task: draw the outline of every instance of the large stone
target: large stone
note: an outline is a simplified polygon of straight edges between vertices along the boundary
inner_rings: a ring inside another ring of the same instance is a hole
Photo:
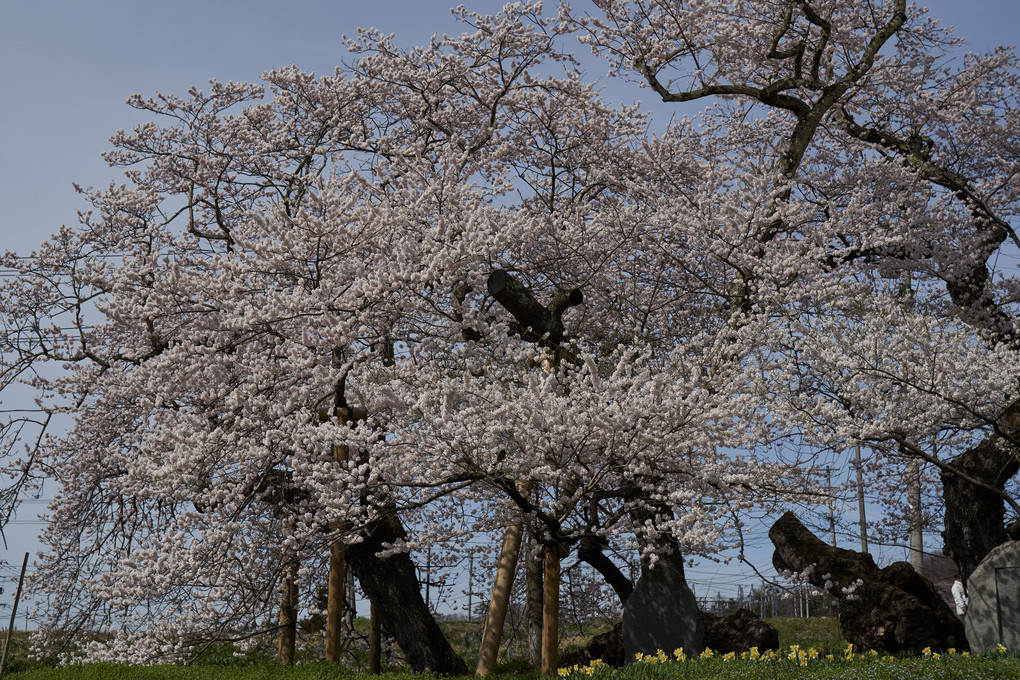
[[[769,530],[769,536],[776,548],[772,561],[777,570],[798,573],[810,583],[825,590],[838,600],[840,625],[845,638],[859,649],[893,653],[920,654],[925,647],[940,651],[952,648],[962,651],[968,649],[963,624],[933,586],[907,563],[898,562],[880,570],[870,556],[850,550],[831,547],[816,537],[788,511]]]
[[[703,613],[706,632],[705,637],[706,646],[716,652],[723,653],[735,652],[739,653],[747,651],[754,647],[761,651],[780,649],[778,634],[774,627],[758,618],[754,613],[746,609],[739,609],[726,617],[720,617],[707,613]]]
[[[970,603],[966,617],[966,635],[972,649],[979,650],[994,648],[1000,644],[1011,650],[1020,650],[1020,541],[1009,541],[992,550],[971,574],[967,582]]]
[[[628,661],[633,661],[637,653],[654,654],[658,649],[670,654],[677,648],[681,648],[688,654],[698,654],[704,650],[704,625],[695,598],[682,573],[667,561],[663,560],[641,575],[624,608],[623,631],[625,652]]]

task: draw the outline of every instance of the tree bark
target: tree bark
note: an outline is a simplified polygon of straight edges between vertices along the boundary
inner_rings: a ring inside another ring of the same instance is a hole
[[[634,588],[634,584],[619,568],[612,560],[607,557],[596,540],[589,537],[583,537],[578,550],[578,559],[587,563],[599,572],[618,596],[623,607]]]
[[[945,504],[944,541],[944,553],[954,561],[965,580],[992,549],[1012,538],[1020,540],[1020,535],[1012,536],[1004,525],[1005,505],[1003,497],[944,470],[941,474]],[[1020,471],[1020,459],[1016,448],[996,436],[987,440],[961,454],[950,462],[951,467],[970,477],[1002,491],[1009,480]]]
[[[578,289],[557,292],[547,307],[543,306],[529,289],[504,270],[498,269],[490,274],[487,283],[487,289],[490,295],[513,315],[519,326],[518,331],[528,340],[554,348],[565,340],[565,331],[561,318],[565,310],[569,307],[583,303],[583,293]]]
[[[825,590],[839,601],[839,620],[844,637],[859,649],[893,653],[920,654],[925,647],[941,651],[951,648],[968,649],[962,623],[931,584],[906,562],[898,562],[880,570],[870,555],[829,546],[815,536],[791,513],[787,512],[769,529],[769,536],[776,548],[772,561],[777,571],[790,571],[800,574],[810,583]]]
[[[412,670],[416,672],[428,671],[445,675],[464,675],[468,673],[466,663],[452,649],[423,600],[415,566],[407,553],[402,552],[382,558],[377,554],[407,535],[393,507],[383,509],[381,516],[371,522],[362,535],[363,541],[347,547],[346,553],[347,561],[377,612],[380,623],[396,640]]]

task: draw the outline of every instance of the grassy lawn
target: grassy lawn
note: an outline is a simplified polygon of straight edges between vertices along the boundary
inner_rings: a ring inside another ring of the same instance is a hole
[[[1020,652],[998,652],[974,655],[952,654],[931,654],[920,657],[884,657],[880,655],[853,653],[840,636],[837,622],[833,619],[769,619],[779,632],[782,652],[776,653],[734,655],[706,654],[699,658],[677,658],[671,649],[618,670],[600,665],[559,670],[557,680],[753,680],[1020,680]],[[102,664],[55,668],[28,662],[21,655],[9,660],[6,677],[18,680],[266,680],[279,678],[285,680],[320,680],[365,677],[355,672],[310,660],[288,669],[265,660],[238,659],[229,654],[220,654],[189,667],[167,666],[146,667]],[[447,632],[452,643],[469,661],[475,657],[476,632],[471,624],[455,623]],[[520,660],[512,659],[489,678],[496,680],[537,680],[537,672],[514,671],[524,666]],[[417,677],[404,670],[394,669],[383,674],[386,680],[409,680]],[[582,645],[581,636],[565,636],[564,650]],[[23,656],[26,641],[20,635],[13,649]],[[600,631],[596,625],[588,634]]]

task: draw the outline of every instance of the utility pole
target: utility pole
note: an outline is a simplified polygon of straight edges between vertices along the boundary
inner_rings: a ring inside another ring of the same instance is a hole
[[[910,562],[916,572],[923,575],[923,518],[921,502],[921,460],[912,457],[908,463],[907,478],[908,485],[909,527],[909,540]]]
[[[469,571],[468,596],[468,623],[473,622],[473,570],[474,554],[472,551],[469,555]]]
[[[831,479],[831,468],[827,465],[826,468],[827,491],[829,498],[829,515],[831,538],[832,546],[837,547],[835,515],[835,504]]]
[[[18,606],[20,599],[25,574],[30,553],[26,552],[24,557],[14,601],[12,608],[11,618],[2,653],[0,657],[0,678],[4,677],[3,676],[9,649],[10,642],[15,624]],[[27,629],[27,618],[26,620],[26,631]]]
[[[862,467],[860,444],[855,445],[855,462],[857,486],[857,494],[859,510],[860,537],[862,554],[868,554],[869,550],[868,546],[867,527]]]
[[[425,600],[426,606],[431,611],[430,591],[431,585],[431,556],[432,548],[431,544],[426,547],[425,582]]]

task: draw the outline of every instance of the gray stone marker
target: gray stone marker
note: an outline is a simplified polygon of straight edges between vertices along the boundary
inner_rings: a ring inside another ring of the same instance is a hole
[[[994,649],[999,643],[1010,650],[1020,650],[1020,541],[1009,541],[992,550],[969,577],[967,584],[970,603],[965,620],[965,628],[968,641],[974,651]]]
[[[625,605],[622,624],[626,662],[634,662],[636,653],[654,654],[660,649],[672,657],[674,649],[681,648],[689,655],[700,654],[704,649],[704,625],[694,596],[682,574],[674,567],[661,560],[655,567],[645,572],[635,586]]]

